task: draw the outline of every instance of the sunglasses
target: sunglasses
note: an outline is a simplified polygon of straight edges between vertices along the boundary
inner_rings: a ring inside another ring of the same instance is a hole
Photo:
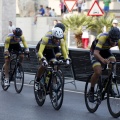
[[[117,41],[112,41],[110,38],[110,42],[113,43],[117,43]]]
[[[60,38],[54,37],[55,40],[60,40]]]
[[[21,37],[19,36],[15,36],[15,38],[19,39]]]

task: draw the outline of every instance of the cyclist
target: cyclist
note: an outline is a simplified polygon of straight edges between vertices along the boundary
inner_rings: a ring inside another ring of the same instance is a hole
[[[64,24],[60,23],[58,23],[54,26],[55,27],[53,28],[58,27],[62,29],[64,34],[64,38],[63,38],[65,42],[65,46],[67,53],[68,54],[69,54],[69,50],[68,49],[66,40],[66,36],[64,32],[65,32],[65,28]],[[59,46],[55,47],[54,46],[55,52],[56,50],[58,54],[56,54],[56,58],[58,55],[58,58],[61,54],[59,47]],[[52,31],[51,30],[47,32],[47,35],[51,34]]]
[[[57,50],[53,48],[60,46],[61,46],[62,53],[67,64],[71,63],[70,62],[70,60],[67,53],[65,46],[65,42],[63,38],[64,38],[64,34],[62,29],[58,27],[56,27],[50,31],[49,30],[49,35],[48,33],[43,37],[42,38],[38,43],[36,47],[36,51],[39,58],[40,62],[41,63],[39,68],[38,69],[37,77],[35,81],[35,89],[38,90],[38,86],[40,78],[41,78],[43,73],[44,73],[45,68],[48,64],[49,61],[56,61],[56,54],[62,55],[59,52],[61,51],[55,51]]]
[[[94,102],[94,87],[97,82],[98,79],[102,72],[102,68],[101,65],[104,64],[109,64],[109,62],[115,62],[116,60],[113,54],[111,53],[110,48],[116,46],[118,46],[120,50],[120,32],[118,28],[117,27],[113,27],[108,33],[106,32],[107,33],[102,33],[98,35],[97,39],[94,40],[91,46],[90,53],[92,65],[94,72],[94,73],[91,78],[91,87],[89,93],[89,100],[90,102]],[[114,92],[113,89],[112,92]]]
[[[6,38],[4,48],[4,54],[5,62],[4,66],[5,72],[5,77],[4,84],[5,86],[9,86],[9,67],[10,59],[9,55],[10,57],[10,53],[12,50],[15,51],[13,50],[18,51],[22,51],[22,48],[20,44],[21,40],[23,44],[24,45],[25,49],[25,50],[28,54],[29,53],[29,49],[24,37],[22,34],[22,30],[20,28],[16,28],[13,32],[14,33],[9,34]],[[24,56],[22,53],[20,56],[20,62],[22,63]]]
[[[57,27],[58,27],[62,29],[64,33],[65,31],[65,27],[64,24],[60,23],[58,23],[54,26]],[[65,47],[67,52],[68,55],[69,53],[69,51],[67,45],[65,32],[64,34]]]

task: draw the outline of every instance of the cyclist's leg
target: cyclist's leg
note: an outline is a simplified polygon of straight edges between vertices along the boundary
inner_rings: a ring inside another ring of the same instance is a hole
[[[61,55],[60,52],[59,47],[55,47],[55,48],[51,50],[51,53],[48,59],[49,62],[53,62],[57,61],[56,57],[56,53],[58,53],[58,56]],[[54,82],[53,87],[56,88],[56,79],[53,79],[53,84]],[[54,65],[54,69],[58,70],[57,69],[57,65],[56,68]]]
[[[42,77],[43,74],[45,70],[45,68],[42,64],[42,62],[40,58],[39,57],[40,66],[39,66],[35,79],[34,83],[35,81],[35,89],[38,90],[39,88],[39,82]],[[43,82],[43,81],[42,80],[42,82]]]
[[[24,59],[24,54],[20,54],[19,57],[19,61],[22,65],[22,63]]]
[[[7,54],[6,51],[4,54],[5,62],[3,66],[5,71],[5,76],[4,85],[9,85],[9,71],[10,57],[10,51],[12,50],[12,46],[10,44],[9,47]]]
[[[102,72],[102,69],[100,61],[98,61],[93,55],[91,58],[92,65],[94,72],[94,73],[91,78],[91,81],[94,81],[92,82],[91,83],[91,87],[95,87],[94,86],[96,83],[98,79]],[[100,54],[103,58],[109,59],[111,62],[116,61],[115,57],[113,55],[110,50],[104,50],[102,51],[101,49]]]
[[[41,79],[44,72],[46,68],[46,67],[42,65],[42,62],[40,58],[39,59],[40,65],[37,72],[37,76],[35,80],[35,85],[37,90],[39,88],[37,87],[39,84],[40,79]],[[53,49],[45,49],[43,53],[44,55],[48,62],[49,60],[50,62],[51,57],[53,54]],[[43,82],[44,82],[44,81],[43,80]]]
[[[91,78],[91,88],[94,88],[95,84],[96,84],[98,79],[102,72],[102,68],[100,64],[101,63],[96,63],[96,66],[94,63],[95,66],[93,68],[94,72]]]
[[[112,62],[116,62],[116,59],[114,55],[110,52],[110,57],[108,57],[109,61]],[[114,83],[112,83],[110,91],[111,95],[116,95],[116,94],[113,88],[114,88]],[[116,63],[114,66],[114,73],[116,76]],[[110,69],[112,67],[110,64]],[[115,81],[114,79],[113,81]]]
[[[9,68],[10,60],[7,56],[7,58],[5,58],[4,71],[5,69],[5,77],[4,84],[5,86],[9,85]]]
[[[20,54],[19,57],[19,61],[22,65],[22,63],[24,59],[24,54]],[[15,48],[14,49],[19,52],[20,50],[22,52],[23,51],[21,46],[19,45],[21,44],[17,44],[17,47]]]
[[[45,70],[45,66],[43,66],[41,60],[39,61],[40,63],[40,65],[37,72],[37,78],[36,80],[38,83],[43,74]]]
[[[94,100],[94,87],[98,80],[100,75],[101,75],[102,71],[101,63],[92,55],[91,58],[92,65],[94,72],[92,76],[91,77],[91,81],[90,79],[91,83],[91,86],[89,92],[89,99],[92,103]]]
[[[54,47],[54,49],[55,57],[58,58],[62,55],[60,51],[60,49],[57,45],[57,47]]]

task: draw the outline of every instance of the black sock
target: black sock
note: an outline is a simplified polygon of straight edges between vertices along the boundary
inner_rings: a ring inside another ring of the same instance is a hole
[[[91,87],[91,92],[94,92],[94,87]]]
[[[37,77],[36,80],[36,82],[39,82],[40,81],[40,77]]]

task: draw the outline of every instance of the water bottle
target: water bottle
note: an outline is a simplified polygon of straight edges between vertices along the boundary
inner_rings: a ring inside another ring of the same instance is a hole
[[[49,80],[50,79],[49,76],[46,76],[45,82],[46,84],[46,86],[48,86]]]
[[[48,87],[48,85],[49,81],[51,72],[49,71],[46,76],[45,82]]]

